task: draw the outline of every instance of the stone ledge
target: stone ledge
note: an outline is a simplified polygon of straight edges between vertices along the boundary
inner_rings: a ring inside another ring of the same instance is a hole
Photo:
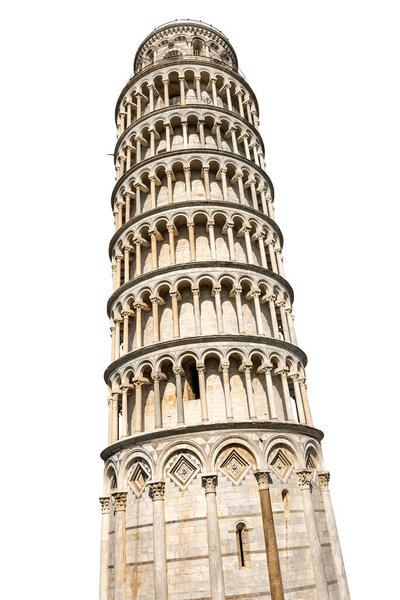
[[[113,371],[131,360],[147,354],[151,354],[157,351],[171,348],[191,346],[194,344],[208,344],[212,346],[224,342],[231,342],[240,346],[245,341],[253,344],[271,346],[285,349],[297,355],[302,362],[304,367],[307,365],[307,356],[299,347],[291,343],[273,338],[267,338],[269,337],[241,334],[234,335],[230,334],[206,335],[193,336],[182,339],[172,339],[154,343],[132,351],[112,362],[107,368],[104,373],[105,382],[108,384],[108,379]]]
[[[187,263],[180,263],[164,267],[147,272],[125,283],[115,290],[107,302],[107,315],[110,316],[111,308],[113,303],[117,297],[127,290],[135,285],[144,281],[149,282],[152,278],[156,278],[167,274],[182,271],[186,271],[190,269],[197,269],[198,273],[203,272],[209,273],[212,268],[225,267],[229,270],[228,273],[232,273],[234,269],[246,272],[255,272],[270,277],[285,287],[289,293],[290,298],[292,305],[294,300],[294,293],[292,288],[286,279],[270,270],[260,266],[247,263],[241,263],[230,261],[195,261]]]
[[[250,433],[255,430],[280,431],[285,431],[289,433],[301,434],[305,434],[319,441],[323,439],[324,435],[322,431],[310,426],[294,422],[270,421],[239,421],[233,422],[202,423],[197,425],[178,427],[169,429],[155,430],[147,433],[143,433],[120,440],[108,446],[101,452],[100,456],[104,461],[117,452],[130,447],[139,446],[145,442],[178,436],[184,442],[184,436],[188,435],[205,433],[211,431],[218,431],[225,432],[228,430],[234,432],[238,430],[246,430]]]

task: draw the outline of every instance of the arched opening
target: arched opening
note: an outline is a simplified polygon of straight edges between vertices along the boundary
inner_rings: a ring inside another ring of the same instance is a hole
[[[200,56],[202,50],[204,46],[204,42],[199,38],[194,38],[193,41],[193,55],[196,56]]]

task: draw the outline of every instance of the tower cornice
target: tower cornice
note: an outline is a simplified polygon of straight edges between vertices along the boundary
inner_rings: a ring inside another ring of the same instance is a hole
[[[319,429],[303,424],[294,422],[274,421],[237,421],[225,423],[217,422],[204,423],[196,425],[157,430],[147,433],[137,434],[111,444],[102,451],[100,456],[105,461],[115,454],[124,449],[139,446],[144,443],[149,441],[177,436],[184,442],[187,437],[200,433],[224,431],[243,432],[252,432],[256,430],[272,432],[303,434],[320,442],[324,437],[324,433]]]

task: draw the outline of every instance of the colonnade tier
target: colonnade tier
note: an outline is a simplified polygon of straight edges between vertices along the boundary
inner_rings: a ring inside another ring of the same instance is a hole
[[[232,115],[239,116],[258,130],[259,125],[257,100],[249,84],[239,74],[221,66],[211,66],[203,59],[193,60],[183,60],[171,65],[156,66],[144,74],[138,74],[130,80],[118,99],[116,110],[117,137],[121,136],[130,125],[144,116],[161,109],[165,110],[172,106],[186,106],[192,104],[197,104],[203,106],[214,106],[229,111]]]
[[[133,217],[160,206],[166,206],[179,202],[200,201],[206,203],[217,201],[230,202],[253,208],[274,220],[273,191],[272,184],[267,174],[259,167],[247,159],[223,151],[193,150],[188,149],[183,153],[177,150],[162,157],[152,157],[127,171],[118,181],[112,193],[111,203],[115,220],[115,229],[119,228]]]
[[[248,220],[240,214],[233,215],[231,220],[224,212],[215,211],[210,220],[205,211],[200,209],[190,216],[178,211],[171,219],[166,215],[159,217],[153,226],[148,222],[138,223],[126,229],[121,236],[115,239],[111,253],[111,260],[114,291],[123,284],[147,273],[178,264],[184,265],[209,261],[213,263],[230,262],[233,269],[237,263],[258,266],[284,278],[283,259],[279,239],[266,227],[262,227],[256,219]]]
[[[245,341],[235,336],[204,335],[199,338],[180,339],[170,343],[162,342],[130,353],[111,364],[104,376],[109,387],[109,443],[114,443],[118,438],[166,427],[201,425],[201,423],[251,420],[260,421],[282,421],[297,422],[313,426],[307,395],[304,370],[306,358],[303,352],[294,345],[267,339],[263,343],[254,336],[247,336]]]
[[[183,272],[178,268],[174,274],[166,269],[163,276],[143,278],[139,281],[123,288],[111,298],[108,307],[112,340],[112,360],[135,349],[164,340],[181,339],[194,336],[225,334],[254,335],[286,341],[297,345],[291,299],[289,289],[285,289],[284,280],[280,281],[257,272],[250,273],[246,264],[243,269],[230,272],[219,266],[210,273],[199,271],[198,265]]]
[[[175,150],[183,150],[187,148],[202,148],[212,150],[220,150],[236,154],[254,162],[258,166],[265,167],[264,150],[264,145],[260,134],[244,120],[228,113],[220,112],[215,106],[213,110],[196,105],[188,109],[172,107],[155,115],[141,119],[128,127],[117,143],[114,155],[117,180],[134,165],[148,158]]]

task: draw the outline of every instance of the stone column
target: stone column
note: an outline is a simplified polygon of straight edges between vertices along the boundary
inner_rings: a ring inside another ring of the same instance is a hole
[[[244,174],[240,173],[238,174],[237,175],[237,179],[239,191],[239,200],[241,204],[247,204],[245,197],[243,179],[243,175]]]
[[[124,246],[124,283],[128,282],[130,278],[130,249],[132,249],[128,246]]]
[[[195,239],[194,228],[194,224],[193,222],[189,222],[187,223],[188,231],[189,242],[190,252],[190,261],[196,261],[196,256]]]
[[[167,124],[166,129],[166,151],[169,152],[171,151],[171,128],[170,124]]]
[[[274,247],[273,241],[269,241],[268,243],[268,247],[270,259],[272,270],[273,272],[278,273],[278,271],[276,263]]]
[[[261,202],[262,206],[263,212],[265,215],[268,215],[268,211],[266,201],[265,193],[265,189],[264,187],[260,187]]]
[[[230,257],[231,262],[236,262],[236,257],[234,244],[234,240],[233,231],[234,223],[232,222],[226,222],[225,226],[226,228],[228,240],[228,245]]]
[[[319,600],[329,600],[329,594],[323,559],[322,549],[320,544],[314,510],[312,502],[311,491],[311,483],[312,473],[310,469],[297,470],[303,503],[304,514],[307,530],[309,545],[311,561],[313,569],[316,588],[316,595]]]
[[[117,288],[120,287],[121,283],[121,264],[122,256],[116,256],[116,280]]]
[[[254,180],[253,180],[250,185],[252,199],[253,207],[254,209],[258,210],[258,202],[256,189]]]
[[[226,415],[227,421],[233,421],[233,415],[231,399],[230,391],[229,368],[229,362],[223,362],[221,365],[222,375],[223,373],[223,379],[224,393],[225,401]]]
[[[330,473],[326,471],[318,472],[318,476],[321,490],[321,494],[323,502],[331,545],[333,560],[339,588],[340,600],[349,600],[350,596],[343,558],[338,535],[336,523],[330,495],[329,488]]]
[[[204,181],[205,193],[205,197],[207,201],[210,201],[211,199],[210,183],[209,178],[209,167],[204,165],[203,170]]]
[[[141,106],[141,92],[138,92],[134,95],[136,95],[136,100],[137,112],[136,119],[138,119],[140,118],[142,113]]]
[[[217,145],[218,150],[222,150],[222,146],[221,129],[221,123],[218,121],[216,121],[215,126],[216,137]]]
[[[120,347],[121,339],[120,341],[121,333],[121,326],[122,320],[118,319],[115,319],[115,357],[117,360],[120,356]]]
[[[186,103],[185,84],[185,80],[184,76],[179,76],[180,88],[180,101],[181,105],[185,105]]]
[[[150,182],[151,202],[151,209],[156,208],[156,186],[155,177],[154,175],[150,175],[149,178]]]
[[[167,600],[168,596],[167,564],[166,551],[166,531],[164,506],[165,486],[165,482],[160,481],[149,483],[149,489],[153,504],[153,540],[154,580],[155,600]]]
[[[142,347],[142,314],[142,306],[140,303],[136,303],[134,306],[136,313],[136,349],[138,349]]]
[[[234,127],[233,126],[230,130],[231,137],[233,150],[234,153],[239,154],[237,143],[236,134]]]
[[[185,421],[184,416],[184,405],[182,391],[182,379],[183,371],[179,366],[173,369],[175,375],[176,381],[176,385],[177,407],[177,425],[184,425]]]
[[[126,355],[129,351],[129,323],[130,311],[124,311],[122,312],[123,320],[123,354]]]
[[[274,219],[275,217],[274,205],[273,204],[272,198],[271,196],[267,196],[268,215],[271,219]]]
[[[109,445],[113,443],[114,442],[113,435],[113,398],[111,394],[107,399],[108,409],[108,443]]]
[[[264,235],[260,233],[257,238],[259,243],[259,248],[260,252],[261,262],[263,268],[267,269],[268,267],[265,250],[264,239]]]
[[[223,198],[224,201],[228,201],[228,195],[227,182],[226,175],[227,169],[226,167],[222,167],[220,168],[222,184]]]
[[[186,148],[188,147],[188,143],[187,126],[187,121],[182,121],[181,124],[182,124],[183,142],[183,147]]]
[[[218,105],[217,98],[216,79],[217,78],[212,77],[211,79],[212,91],[213,99],[213,103],[216,107]]]
[[[208,410],[206,393],[205,370],[205,365],[198,365],[197,367],[199,382],[200,400],[201,408],[201,412],[202,422],[208,421]]]
[[[214,222],[212,221],[208,221],[209,239],[211,255],[211,260],[216,260],[216,248],[215,241]]]
[[[137,277],[141,275],[141,243],[139,239],[134,240],[135,246],[135,277]]]
[[[155,343],[159,341],[159,322],[158,297],[150,297],[150,299],[152,306],[153,329],[153,343]]]
[[[254,290],[251,294],[254,303],[256,318],[258,334],[260,335],[264,335],[264,331],[263,327],[261,311],[260,303],[260,299],[261,291],[259,290]]]
[[[155,131],[156,130],[153,129],[149,130],[150,138],[150,156],[153,157],[155,156]]]
[[[168,88],[169,80],[167,79],[163,79],[164,91],[164,106],[167,107],[169,106],[169,86]]]
[[[237,96],[239,108],[239,112],[241,117],[244,118],[243,100],[242,97],[243,92],[241,90],[237,90],[235,93],[236,97]]]
[[[167,225],[168,235],[169,246],[170,258],[170,263],[171,265],[176,264],[175,244],[174,233],[174,224],[169,224],[171,225]]]
[[[168,203],[171,204],[173,203],[173,197],[172,178],[172,170],[168,169],[164,172],[166,172],[167,179],[168,197]],[[167,126],[167,130],[169,130],[168,128]]]
[[[248,403],[249,417],[251,420],[255,420],[257,418],[256,413],[253,394],[251,378],[251,373],[252,365],[245,364],[244,368],[246,387],[247,397]]]
[[[282,300],[277,303],[276,306],[279,307],[282,328],[283,330],[284,340],[290,342],[290,336],[287,321],[285,307],[285,302]]]
[[[274,338],[279,338],[279,331],[276,314],[275,305],[275,301],[276,297],[273,295],[267,296],[267,300],[269,304],[269,308],[271,317],[272,327],[272,333]]]
[[[150,84],[148,85],[149,97],[149,111],[152,112],[154,111],[154,89],[152,84]]]
[[[151,242],[152,267],[152,269],[157,269],[158,265],[156,264],[158,263],[157,258],[157,231],[153,229],[149,231]]]
[[[206,501],[207,523],[208,546],[209,560],[210,582],[211,600],[225,600],[225,591],[222,558],[216,496],[217,476],[213,474],[202,476],[202,480],[205,491]]]
[[[234,288],[235,296],[236,310],[238,322],[239,333],[241,334],[245,334],[244,323],[242,308],[241,297],[242,290],[241,286],[235,286]]]
[[[178,306],[178,292],[174,291],[169,293],[171,294],[170,295],[172,300],[172,308],[173,330],[173,338],[175,339],[180,337],[179,325]]]
[[[109,543],[110,499],[107,495],[103,497],[100,497],[101,511],[102,515],[101,524],[101,541],[100,564],[100,575],[99,598],[101,600],[108,600],[108,576],[109,554]]]
[[[301,395],[299,381],[298,382],[299,376],[296,374],[291,376],[293,384],[296,404],[299,420],[300,423],[306,423],[306,419]]]
[[[195,335],[201,335],[201,324],[200,307],[199,296],[200,292],[199,288],[192,288],[193,300],[194,313],[195,327]]]
[[[271,373],[272,369],[272,365],[266,367],[265,370],[266,387],[267,393],[267,398],[269,406],[270,414],[270,420],[277,420],[278,417],[277,414],[276,404],[274,390],[273,386]]]
[[[247,255],[248,263],[250,264],[254,264],[254,260],[251,246],[250,233],[250,227],[249,227],[244,226],[243,229],[245,241]]]
[[[276,260],[278,270],[278,274],[282,276],[283,277],[285,277],[283,266],[283,259],[280,248],[275,248]]]
[[[113,399],[112,404],[112,442],[116,442],[119,438],[119,392],[113,392],[112,395]]]
[[[231,85],[229,84],[227,85],[226,86],[226,96],[227,100],[228,110],[233,111],[232,107],[231,90],[230,92]]]
[[[160,395],[160,374],[152,374],[153,383],[154,387],[154,408],[155,428],[162,428],[162,411]]]
[[[127,437],[128,435],[128,389],[129,389],[126,385],[121,388],[122,392],[122,416],[121,439]]]
[[[207,147],[206,146],[205,136],[204,125],[204,119],[199,119],[198,123],[198,127],[200,142],[200,146],[203,148]]]
[[[267,559],[267,564],[270,587],[271,600],[284,600],[284,593],[280,565],[279,555],[276,536],[270,495],[269,486],[269,471],[256,471],[255,475],[258,485],[259,492],[265,544]]]
[[[135,214],[138,215],[141,213],[141,190],[139,186],[140,185],[135,185]]]
[[[309,405],[307,391],[307,385],[306,380],[304,377],[299,379],[300,389],[303,402],[303,405],[306,419],[306,423],[311,426],[313,426],[313,422]]]
[[[200,81],[200,77],[199,75],[195,75],[196,93],[197,102],[200,103],[201,103],[201,92]]]
[[[135,394],[135,432],[138,433],[142,432],[142,383],[143,382],[139,381],[134,382]]]
[[[280,372],[283,392],[284,398],[284,405],[285,403],[287,417],[289,421],[293,421],[294,420],[292,408],[291,403],[291,399],[288,384],[286,371],[284,370]]]
[[[115,492],[112,494],[115,504],[115,554],[114,577],[114,596],[115,600],[125,600],[126,559],[126,510],[127,492]]]
[[[297,345],[297,340],[294,328],[294,317],[291,306],[290,308],[286,308],[286,315],[289,329],[290,337],[290,341],[295,344]]]
[[[214,293],[215,304],[217,321],[217,329],[219,334],[225,333],[224,332],[223,321],[221,301],[221,295],[220,297],[221,290],[221,286],[219,285],[215,285],[213,289]]]

